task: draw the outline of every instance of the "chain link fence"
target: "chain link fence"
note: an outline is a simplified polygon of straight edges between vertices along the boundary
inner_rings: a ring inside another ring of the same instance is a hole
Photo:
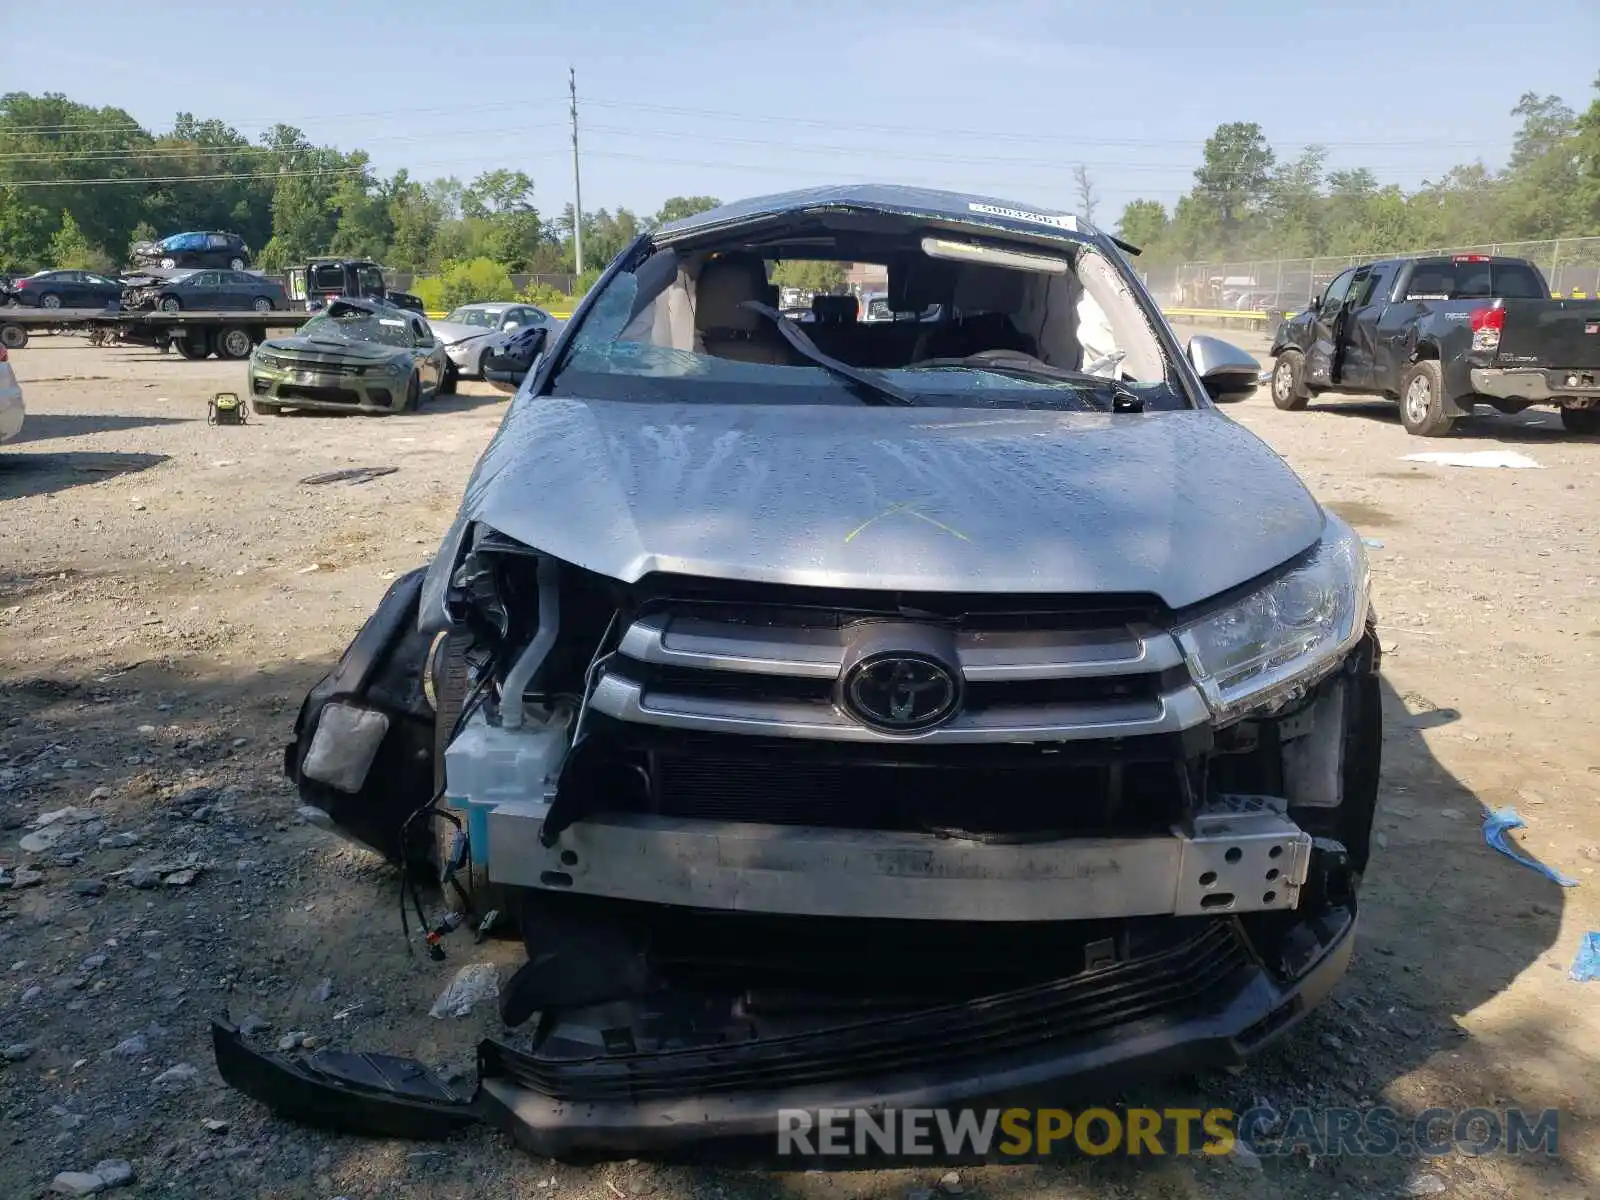
[[[1257,311],[1300,310],[1341,271],[1360,263],[1382,258],[1464,254],[1485,254],[1525,258],[1538,266],[1549,281],[1553,296],[1585,298],[1600,295],[1600,236],[1427,248],[1369,254],[1292,259],[1266,259],[1188,263],[1153,267],[1141,273],[1153,296],[1162,306]]]

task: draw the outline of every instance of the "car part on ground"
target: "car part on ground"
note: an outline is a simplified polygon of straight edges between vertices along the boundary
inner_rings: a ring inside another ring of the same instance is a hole
[[[771,1137],[778,1107],[978,1105],[1034,1088],[1233,1064],[1284,1034],[1327,994],[1349,959],[1377,792],[1379,651],[1363,545],[1260,440],[1216,411],[1213,400],[1254,390],[1260,366],[1227,344],[1198,336],[1183,350],[1111,239],[1073,218],[978,197],[868,186],[764,197],[680,221],[641,237],[612,263],[559,336],[518,329],[485,356],[485,376],[519,390],[432,565],[396,581],[336,667],[305,698],[284,763],[307,811],[402,866],[402,886],[425,931],[514,910],[529,958],[501,990],[502,1020],[525,1033],[480,1046],[480,1089],[469,1104],[538,1153],[663,1153]],[[803,329],[777,312],[766,263],[816,257],[888,264],[888,309],[929,319],[869,321],[825,302]],[[338,1070],[251,1056],[255,1073],[320,1095],[351,1092]],[[455,885],[450,918],[428,919],[416,880],[420,871]],[[466,1117],[461,1097],[432,1098],[443,1124]],[[337,1101],[347,1122],[376,1089]]]
[[[250,356],[248,383],[253,406],[258,413],[276,413],[285,408],[383,413],[413,410],[443,386],[447,361],[444,351],[422,317],[377,299],[337,299],[307,322],[294,337],[264,340]]]

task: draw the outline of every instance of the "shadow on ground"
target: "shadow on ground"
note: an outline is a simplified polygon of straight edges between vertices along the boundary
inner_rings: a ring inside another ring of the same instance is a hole
[[[1562,427],[1560,415],[1552,409],[1532,409],[1522,414],[1513,415],[1488,412],[1477,412],[1456,422],[1449,437],[1440,439],[1417,439],[1419,443],[1442,446],[1455,438],[1484,439],[1511,442],[1543,443],[1593,439],[1570,433]],[[1398,427],[1401,421],[1394,401],[1356,399],[1334,402],[1325,400],[1310,404],[1305,412],[1362,418]]]
[[[81,451],[46,453],[13,452],[0,447],[0,501],[55,493],[75,487],[98,482],[117,475],[141,472],[168,461],[168,455],[143,453],[104,453]]]
[[[134,415],[95,413],[40,413],[27,416],[21,431],[7,446],[15,446],[57,438],[78,436],[155,426],[187,423],[185,418],[145,415]]]
[[[481,1132],[433,1146],[335,1136],[287,1125],[220,1083],[210,1057],[206,1022],[220,1009],[258,1013],[282,1030],[309,1030],[336,1046],[411,1055],[470,1074],[475,1037],[500,1031],[491,1007],[461,1023],[430,1021],[425,1010],[454,969],[479,955],[466,940],[450,944],[447,965],[407,957],[398,934],[396,873],[292,817],[297,801],[280,775],[281,752],[305,689],[332,664],[319,656],[266,668],[184,668],[155,664],[79,677],[0,674],[0,728],[6,729],[0,813],[8,832],[0,863],[18,865],[15,839],[25,820],[63,805],[92,803],[109,831],[139,831],[138,847],[89,851],[82,862],[44,866],[45,883],[1,898],[0,957],[26,965],[1,982],[0,1043],[31,1042],[34,1052],[0,1076],[13,1153],[0,1162],[0,1194],[32,1194],[56,1172],[112,1156],[132,1159],[141,1177],[193,1195],[484,1197],[490,1195],[630,1195],[902,1200],[912,1187],[932,1187],[945,1168],[816,1174],[625,1163],[563,1167],[522,1156],[500,1134]],[[1520,1077],[1593,1078],[1594,1060],[1535,1012],[1488,1043],[1467,1035],[1457,1019],[1493,1000],[1553,947],[1561,921],[1562,889],[1483,846],[1483,804],[1433,757],[1399,699],[1386,689],[1386,764],[1377,828],[1383,839],[1367,878],[1354,965],[1332,1000],[1244,1072],[1133,1087],[1095,1103],[1173,1108],[1394,1107],[1404,1124],[1429,1107],[1559,1107],[1566,1097],[1518,1093]],[[975,1197],[1350,1197],[1395,1195],[1422,1174],[1458,1184],[1464,1160],[1301,1153],[1263,1159],[1081,1157],[1046,1166],[962,1168],[961,1190]],[[1495,1158],[1496,1194],[1594,1195],[1600,1184],[1576,1159]],[[197,852],[212,865],[191,887],[135,891],[113,873],[138,860]],[[198,1068],[193,1083],[165,1091],[151,1078],[179,1062]],[[75,895],[69,881],[89,874],[112,881],[103,898]],[[110,1048],[142,1029],[149,1053],[127,1060]],[[27,1010],[14,997],[28,983],[50,989]],[[319,1003],[311,992],[322,976],[335,981],[337,999]],[[96,950],[114,961],[97,973],[80,966]],[[208,788],[202,812],[182,793]],[[503,943],[491,952],[513,962],[521,951]],[[556,1193],[531,1190],[553,1177]]]

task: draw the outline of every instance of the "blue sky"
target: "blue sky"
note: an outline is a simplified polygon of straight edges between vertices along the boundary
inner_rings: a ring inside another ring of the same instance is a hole
[[[1221,121],[1257,120],[1282,156],[1311,141],[1328,145],[1331,166],[1368,165],[1382,181],[1414,185],[1460,161],[1503,162],[1515,124],[1508,112],[1523,91],[1556,92],[1581,111],[1600,65],[1600,4],[1592,0],[1526,0],[1504,5],[1435,0],[1210,0],[1208,15],[1183,17],[1156,0],[1017,0],[1001,5],[938,0],[746,0],[743,4],[606,2],[452,5],[404,0],[276,0],[252,15],[242,6],[167,0],[152,5],[0,2],[0,90],[61,91],[82,102],[120,105],[149,127],[166,128],[179,109],[224,119],[251,136],[277,120],[299,125],[315,142],[366,148],[382,171],[405,167],[426,178],[508,165],[533,176],[540,208],[553,213],[572,198],[565,83],[569,64],[578,72],[585,208],[626,206],[648,213],[670,194],[713,194],[725,199],[821,182],[871,179],[932,184],[1076,210],[1071,170],[1084,162],[1094,181],[1105,226],[1136,196],[1171,202],[1187,188],[1204,139]]]

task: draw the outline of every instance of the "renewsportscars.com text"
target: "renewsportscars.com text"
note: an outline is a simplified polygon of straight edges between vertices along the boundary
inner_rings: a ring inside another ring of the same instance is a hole
[[[1388,1108],[1225,1109],[1091,1107],[1076,1111],[1064,1109],[859,1109],[779,1110],[776,1147],[780,1156],[814,1158],[875,1157],[1004,1161],[1037,1160],[1067,1154],[1147,1156],[1225,1155],[1241,1144],[1260,1157],[1308,1152],[1320,1156],[1557,1154],[1560,1115],[1557,1110],[1430,1109],[1413,1115]]]

